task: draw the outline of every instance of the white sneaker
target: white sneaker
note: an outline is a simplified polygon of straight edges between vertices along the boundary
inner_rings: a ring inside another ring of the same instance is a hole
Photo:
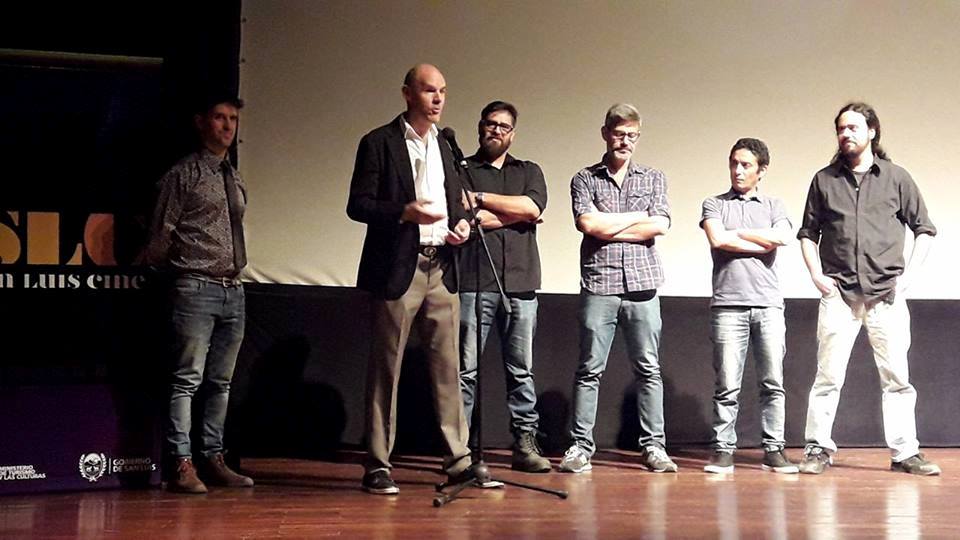
[[[572,445],[565,453],[562,461],[559,466],[559,471],[563,472],[578,473],[586,472],[592,470],[592,465],[589,457],[583,449],[576,445]]]

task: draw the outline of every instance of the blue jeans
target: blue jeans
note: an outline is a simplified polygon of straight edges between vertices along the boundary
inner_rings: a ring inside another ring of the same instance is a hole
[[[191,426],[191,406],[194,395],[202,385],[201,395],[205,398],[203,409],[202,453],[207,456],[223,452],[223,434],[231,381],[244,332],[245,312],[245,297],[242,285],[226,287],[220,284],[189,277],[180,277],[175,280],[170,295],[174,361],[166,440],[170,454],[176,457],[190,457],[192,453],[190,438]]]
[[[665,446],[663,407],[663,388],[659,363],[659,344],[662,324],[658,296],[644,301],[631,300],[619,295],[594,295],[582,290],[580,297],[580,356],[574,384],[574,413],[571,434],[572,442],[592,456],[596,449],[593,434],[596,417],[600,380],[605,370],[610,349],[618,326],[622,327],[632,368],[637,382],[636,393],[640,429],[639,444],[641,448],[653,445]]]
[[[738,400],[748,348],[752,342],[761,411],[762,443],[764,450],[781,450],[784,445],[785,394],[783,386],[783,360],[785,353],[785,333],[784,310],[779,307],[712,307],[711,312],[711,339],[713,343],[713,361],[716,377],[713,401],[714,418],[713,423],[715,449],[734,451],[738,445],[735,427],[739,406]]]
[[[535,408],[537,399],[532,368],[533,362],[533,341],[536,330],[538,303],[536,298],[528,300],[509,298],[512,313],[508,314],[502,309],[500,295],[496,292],[480,292],[481,314],[481,339],[480,354],[481,358],[491,325],[495,322],[500,339],[507,394],[507,404],[511,417],[511,431],[516,438],[525,432],[537,432],[539,417]],[[477,293],[461,292],[460,296],[461,306],[460,342],[461,346],[460,387],[464,404],[464,413],[469,426],[471,420],[475,398],[478,364],[475,306]]]

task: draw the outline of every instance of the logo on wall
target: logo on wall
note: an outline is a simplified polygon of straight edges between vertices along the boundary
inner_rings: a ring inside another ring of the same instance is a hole
[[[79,469],[81,476],[91,482],[97,482],[104,474],[108,475],[130,473],[149,473],[157,470],[157,465],[148,457],[124,458],[109,458],[103,453],[82,453],[79,462]]]
[[[104,453],[89,453],[81,455],[79,462],[79,469],[81,476],[91,482],[96,482],[101,478],[106,470],[107,461]]]

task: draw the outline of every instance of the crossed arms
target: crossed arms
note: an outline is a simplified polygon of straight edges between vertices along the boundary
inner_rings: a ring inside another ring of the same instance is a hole
[[[542,212],[539,206],[528,195],[503,195],[484,191],[483,198],[483,209],[477,209],[477,215],[484,230],[493,230],[521,222],[537,222]],[[474,205],[476,205],[475,192],[466,191],[466,195]]]
[[[792,239],[792,234],[788,219],[778,220],[771,228],[759,229],[726,229],[719,218],[708,218],[703,221],[703,227],[711,248],[737,253],[754,253],[758,254],[767,253],[787,244]]]
[[[649,216],[646,211],[640,211],[617,213],[591,211],[580,215],[576,219],[577,230],[604,241],[642,242],[666,233],[669,228],[669,218],[662,216]]]

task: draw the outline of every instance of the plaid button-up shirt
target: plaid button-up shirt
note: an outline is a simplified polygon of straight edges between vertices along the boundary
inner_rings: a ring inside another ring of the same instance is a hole
[[[645,211],[650,216],[662,216],[670,218],[665,175],[661,171],[631,162],[622,186],[618,186],[602,162],[578,171],[571,181],[571,195],[573,212],[575,220],[584,214],[592,212],[619,213]],[[608,295],[655,289],[661,286],[664,280],[662,264],[654,245],[654,238],[641,242],[605,241],[584,233],[580,251],[581,267],[581,288],[593,294]]]

